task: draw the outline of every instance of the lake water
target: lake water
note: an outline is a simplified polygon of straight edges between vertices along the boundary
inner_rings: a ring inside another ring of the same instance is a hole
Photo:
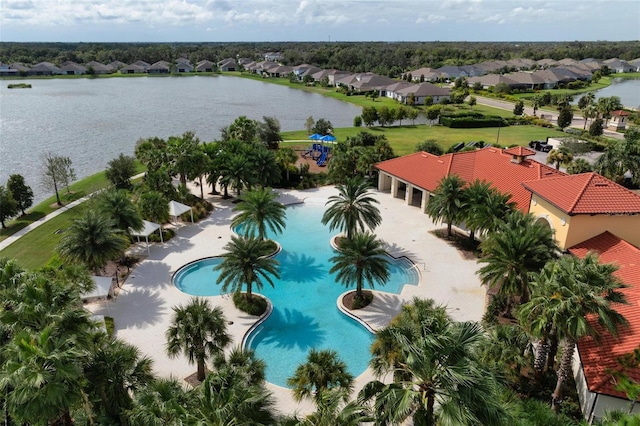
[[[157,136],[163,138],[192,130],[204,143],[219,138],[221,128],[230,124],[241,115],[260,121],[264,115],[279,118],[282,131],[303,130],[308,116],[327,119],[336,127],[352,126],[353,118],[360,113],[360,108],[331,98],[278,85],[240,78],[221,76],[195,76],[190,77],[154,77],[91,79],[61,79],[0,82],[0,184],[4,185],[11,173],[22,174],[33,189],[36,203],[50,195],[40,185],[40,155],[48,151],[71,158],[77,177],[82,178],[105,169],[109,161],[122,153],[132,155],[137,139]],[[31,83],[32,89],[7,89],[7,83]]]
[[[604,97],[618,96],[620,98],[623,105],[628,108],[636,108],[640,107],[640,79],[629,79],[613,78],[611,86],[595,91],[594,93],[597,99]],[[582,95],[578,95],[574,97],[575,104]]]

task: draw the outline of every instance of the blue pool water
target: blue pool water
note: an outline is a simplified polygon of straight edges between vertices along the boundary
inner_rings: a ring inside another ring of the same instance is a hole
[[[366,370],[370,357],[369,349],[373,336],[363,326],[341,313],[336,306],[338,296],[348,290],[335,280],[334,275],[329,273],[332,265],[329,260],[335,253],[330,246],[330,239],[334,233],[320,222],[325,208],[324,203],[307,202],[287,208],[287,223],[285,231],[276,237],[283,250],[275,257],[280,263],[280,280],[276,280],[274,289],[267,284],[260,291],[254,287],[253,291],[263,294],[271,300],[274,309],[268,319],[249,335],[247,343],[267,365],[266,376],[269,382],[286,387],[286,379],[293,375],[296,367],[305,361],[310,348],[336,350],[347,365],[350,373],[356,376]],[[212,269],[222,259],[210,258],[189,264],[177,272],[173,283],[183,292],[198,296],[221,295],[220,286],[215,284],[217,275]],[[385,286],[376,289],[399,294],[404,284],[416,285],[419,280],[418,272],[407,259],[391,259],[391,278]]]

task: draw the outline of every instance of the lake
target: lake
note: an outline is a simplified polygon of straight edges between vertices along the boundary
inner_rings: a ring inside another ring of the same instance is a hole
[[[243,115],[260,121],[264,115],[279,118],[282,131],[303,130],[308,117],[328,119],[335,127],[349,127],[353,125],[353,118],[361,112],[360,108],[338,100],[284,86],[229,76],[193,76],[189,77],[149,77],[94,79],[53,79],[13,81],[9,83],[30,83],[33,89],[7,89],[8,81],[0,81],[0,184],[4,185],[11,173],[21,174],[33,189],[36,203],[51,195],[40,184],[40,156],[48,151],[71,158],[78,179],[106,169],[108,161],[122,153],[132,156],[137,139],[157,136],[163,138],[193,130],[203,143],[219,138],[221,128],[230,124],[238,117]]]
[[[640,107],[640,79],[632,79],[612,78],[612,84],[600,90],[594,91],[597,100],[598,98],[605,97],[618,96],[625,107],[633,109]],[[582,95],[577,95],[573,97],[576,104]]]

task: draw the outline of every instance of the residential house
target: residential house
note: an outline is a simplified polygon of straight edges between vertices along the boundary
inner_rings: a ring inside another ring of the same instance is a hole
[[[546,68],[557,65],[557,61],[554,60],[549,58],[542,58],[544,59],[537,60],[536,63],[540,68]]]
[[[397,81],[388,77],[379,75],[372,73],[360,73],[345,77],[337,81],[336,85],[344,86],[349,90],[360,92],[381,91],[387,86],[396,82]]]
[[[11,67],[11,65],[7,64],[0,63],[0,76],[19,76],[20,72],[16,69]]]
[[[235,59],[231,58],[227,58],[222,60],[217,63],[218,68],[223,72],[228,72],[237,71],[238,69],[238,65]]]
[[[171,72],[171,67],[169,62],[162,60],[157,62],[156,62],[148,67],[146,71],[150,74],[167,74]]]
[[[286,77],[293,72],[294,67],[290,66],[276,65],[278,66],[269,67],[268,69],[264,69],[263,74],[273,78]]]
[[[61,69],[62,70],[64,74],[71,75],[79,75],[86,74],[87,70],[85,66],[78,64],[72,61],[66,61],[61,64],[60,70]]]
[[[603,61],[598,60],[594,58],[586,58],[580,61],[580,62],[583,66],[587,68],[593,72],[596,70],[601,69],[603,65]]]
[[[28,75],[31,68],[27,66],[26,66],[22,63],[15,62],[15,63],[10,64],[10,70],[13,69],[17,71],[18,75]]]
[[[511,86],[515,89],[534,90],[544,89],[546,84],[545,79],[531,72],[518,72],[516,73],[512,73],[505,75],[514,82],[514,86]]]
[[[284,59],[284,57],[281,52],[268,52],[264,54],[264,60],[268,62],[278,62]]]
[[[628,64],[632,67],[633,67],[633,71],[631,72],[640,72],[640,58],[636,58],[636,59],[629,61],[628,60]]]
[[[115,72],[129,65],[122,62],[116,60],[106,65],[112,68],[112,72]]]
[[[183,58],[179,58],[176,62],[175,71],[178,73],[190,73],[194,71],[194,66],[187,60]]]
[[[145,71],[146,72],[151,65],[151,64],[141,60],[138,60],[132,63],[135,65],[143,68]],[[166,61],[161,61],[164,62]]]
[[[529,70],[533,68],[536,64],[536,62],[530,59],[526,58],[515,58],[517,59],[512,59],[508,61],[507,60],[508,67],[517,69],[518,70]]]
[[[147,71],[144,67],[137,65],[134,63],[120,68],[119,72],[122,74],[139,74],[144,73]]]
[[[326,76],[329,86],[338,86],[338,81],[348,76],[354,75],[354,73],[333,69],[327,70],[321,70],[311,75],[313,76],[314,81],[321,82]]]
[[[93,74],[108,74],[112,72],[113,72],[113,68],[111,66],[95,61],[91,61],[85,64],[86,69],[87,67],[87,72],[89,72],[89,70],[92,70]]]
[[[425,68],[423,67],[403,74],[403,78],[409,77],[407,76],[410,75],[413,82],[430,81],[436,81],[440,79],[440,74],[435,70],[431,68]]]
[[[507,75],[493,74],[488,74],[483,76],[477,77],[472,77],[468,79],[468,84],[473,85],[476,83],[480,83],[484,90],[495,86],[499,84],[505,84],[511,88],[517,88],[519,84],[514,80],[510,78],[508,74]]]
[[[478,76],[482,75],[486,73],[483,69],[476,67],[472,65],[466,66],[444,66],[439,68],[434,71],[438,72],[441,76],[441,78],[445,76],[448,78],[453,80],[462,77],[471,77]]]
[[[216,69],[216,65],[211,61],[207,60],[202,60],[197,63],[196,68],[195,67],[196,72],[212,72]]]
[[[603,61],[606,66],[614,73],[620,73],[633,72],[636,68],[632,65],[631,65],[625,61],[617,58],[612,58],[607,60]]]
[[[431,97],[434,104],[440,103],[445,99],[449,99],[451,90],[448,88],[443,88],[424,81],[423,83],[414,84],[407,87],[401,87],[396,90],[394,98],[403,104],[407,104],[413,101],[413,105],[424,105],[426,97]]]
[[[28,72],[28,75],[46,76],[49,75],[60,75],[64,73],[60,68],[49,62],[40,62],[32,67]]]
[[[313,78],[312,75],[322,70],[320,68],[312,65],[306,64],[301,64],[293,68],[293,72],[296,77],[297,81],[303,81],[306,76],[309,76],[309,78]]]

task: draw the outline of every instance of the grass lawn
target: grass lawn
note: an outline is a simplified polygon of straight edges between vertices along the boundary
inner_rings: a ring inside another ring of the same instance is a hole
[[[415,125],[417,126],[404,125],[401,127],[343,128],[334,129],[334,134],[338,141],[343,141],[349,136],[355,136],[361,131],[367,131],[377,135],[382,134],[386,136],[396,155],[405,155],[414,152],[415,147],[418,143],[428,139],[435,139],[445,150],[458,142],[482,141],[495,144],[498,136],[498,128],[468,129],[452,129],[442,126]],[[544,140],[548,137],[559,136],[564,134],[552,128],[544,128],[536,126],[511,126],[501,128],[498,142],[502,147],[514,144],[526,146],[530,140]],[[286,142],[290,141],[309,140],[305,130],[282,133],[284,141],[281,146],[306,146],[312,142]]]
[[[603,77],[596,83],[590,83],[588,87],[583,88],[579,89],[547,89],[538,91],[534,93],[533,92],[512,94],[511,96],[515,97],[519,99],[529,99],[537,94],[541,94],[548,91],[552,94],[560,95],[563,94],[568,94],[575,97],[581,94],[586,93],[598,90],[607,87],[611,84],[611,79],[608,77]]]
[[[81,204],[46,222],[20,238],[0,252],[0,257],[5,257],[16,259],[19,265],[29,270],[32,270],[46,265],[52,256],[58,243],[64,235],[64,230],[70,226],[73,221],[82,215],[86,207],[84,204]]]
[[[18,217],[7,222],[7,229],[0,229],[0,242],[39,219],[58,209],[56,202],[55,194],[27,211],[27,215],[23,217]],[[63,187],[59,191],[60,197],[63,204],[67,204],[78,199],[110,185],[110,183],[106,177],[105,172],[103,171],[87,177],[71,184],[69,188],[70,194]],[[143,172],[145,169],[141,163],[136,163],[136,174]]]

